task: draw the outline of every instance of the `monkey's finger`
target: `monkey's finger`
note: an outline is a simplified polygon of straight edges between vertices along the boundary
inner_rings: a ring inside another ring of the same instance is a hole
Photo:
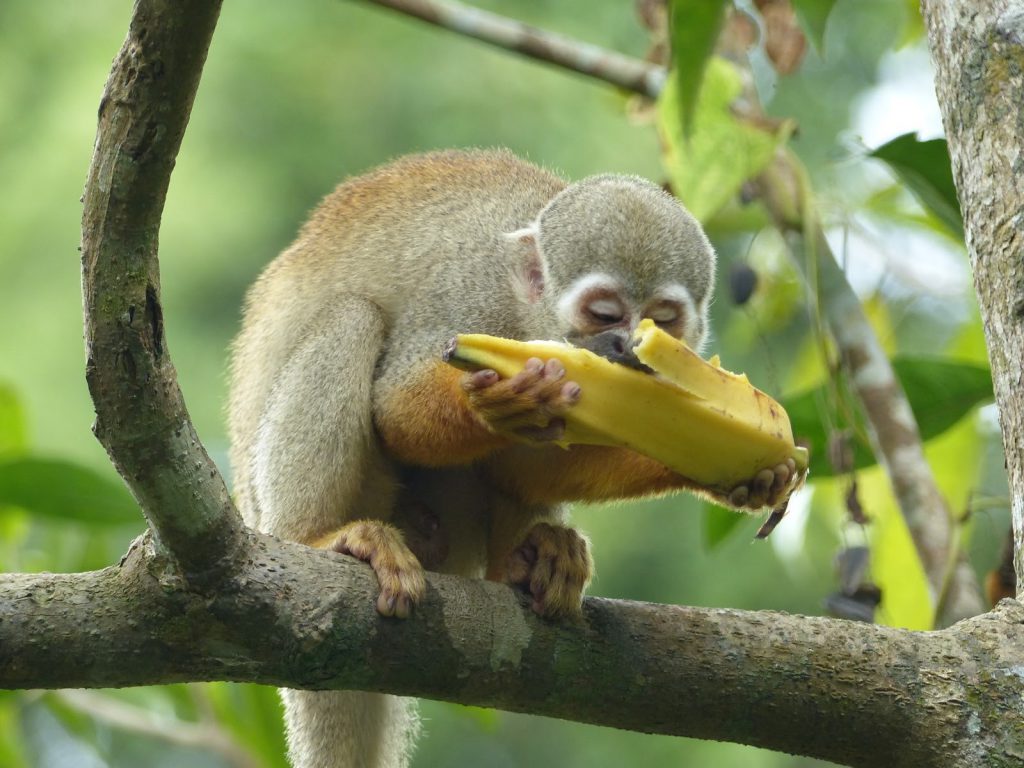
[[[536,382],[543,377],[545,363],[537,357],[531,357],[525,362],[523,370],[518,373],[509,380],[509,385],[512,392],[521,393],[532,387]]]
[[[566,372],[564,364],[559,359],[553,358],[544,363],[543,374],[546,379],[558,380],[564,377]]]
[[[466,391],[484,389],[492,386],[500,381],[500,377],[495,370],[488,369],[484,369],[465,375],[463,382],[463,387]]]
[[[537,559],[537,548],[527,543],[514,550],[509,556],[506,568],[505,581],[511,585],[525,587],[529,585],[531,571]]]
[[[582,388],[578,383],[571,381],[565,383],[562,387],[560,392],[563,400],[570,405],[578,402],[582,393]]]

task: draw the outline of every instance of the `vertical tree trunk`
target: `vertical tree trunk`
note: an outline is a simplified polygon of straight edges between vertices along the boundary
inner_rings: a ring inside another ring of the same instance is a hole
[[[965,224],[966,238],[988,346],[1011,491],[1017,583],[1024,583],[1024,398],[1024,204],[1022,141],[1024,137],[1024,4],[1016,0],[921,0],[936,70],[936,86]]]

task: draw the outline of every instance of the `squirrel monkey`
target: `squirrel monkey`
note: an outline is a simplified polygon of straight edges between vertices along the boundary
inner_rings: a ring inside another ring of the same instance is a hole
[[[494,371],[460,372],[440,360],[445,343],[457,333],[483,333],[521,340],[562,339],[582,345],[609,331],[626,339],[644,316],[696,348],[705,335],[716,257],[698,222],[658,186],[638,178],[602,174],[571,184],[504,151],[450,151],[407,157],[342,184],[315,210],[293,244],[270,265],[248,293],[242,330],[233,348],[229,422],[237,499],[247,523],[264,532],[357,557],[372,565],[381,587],[377,608],[381,615],[405,618],[426,590],[421,559],[430,569],[506,581],[530,592],[536,612],[553,618],[577,615],[592,569],[587,539],[563,522],[564,502],[645,496],[691,485],[686,479],[647,458],[624,449],[591,446],[555,447],[567,411],[585,394],[556,360],[532,360],[516,377],[502,381]],[[283,691],[291,760],[298,766],[401,766],[407,763],[417,719],[406,699],[367,693]],[[750,507],[758,506],[757,480],[751,481]]]

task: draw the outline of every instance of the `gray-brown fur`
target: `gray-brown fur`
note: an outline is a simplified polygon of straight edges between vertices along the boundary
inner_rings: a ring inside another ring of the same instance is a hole
[[[519,339],[568,337],[575,332],[558,313],[558,298],[578,278],[595,271],[615,277],[639,305],[664,280],[684,285],[696,310],[690,342],[701,341],[715,258],[698,225],[677,203],[649,182],[629,177],[598,176],[573,185],[504,151],[450,151],[404,158],[340,185],[313,213],[293,245],[271,263],[247,295],[244,325],[233,349],[229,425],[237,501],[247,522],[265,532],[308,542],[356,518],[390,519],[402,492],[440,515],[446,558],[439,569],[478,577],[494,556],[493,537],[520,538],[535,520],[560,517],[561,509],[530,508],[494,490],[474,466],[439,469],[400,467],[387,455],[374,430],[375,408],[424,362],[438,358],[445,342],[456,333],[485,333]],[[378,696],[287,693],[291,754],[300,766],[400,766],[406,763],[409,739],[393,734],[415,730],[403,704],[384,705]],[[540,253],[545,282],[539,297],[523,296],[524,274]]]

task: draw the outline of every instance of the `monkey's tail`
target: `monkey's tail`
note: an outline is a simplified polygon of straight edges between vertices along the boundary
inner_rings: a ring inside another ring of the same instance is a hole
[[[289,758],[295,768],[405,768],[409,763],[420,725],[415,699],[379,694],[350,691],[305,691],[281,689],[288,735]]]

